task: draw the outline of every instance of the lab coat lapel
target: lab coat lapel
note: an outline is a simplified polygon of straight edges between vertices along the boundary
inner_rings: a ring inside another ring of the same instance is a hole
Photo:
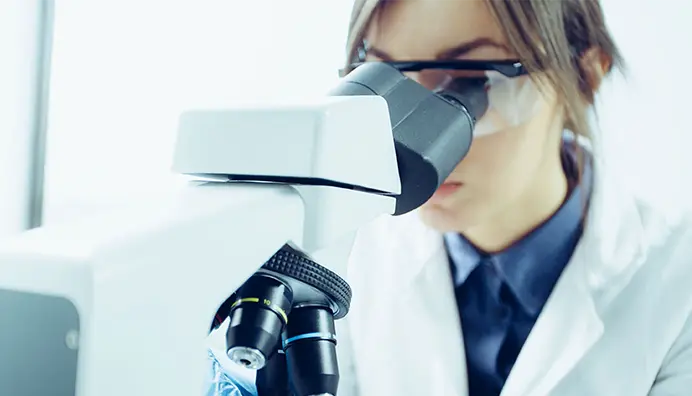
[[[390,220],[386,227],[374,227],[360,243],[369,248],[363,250],[353,249],[363,255],[353,256],[354,262],[370,263],[359,268],[353,267],[350,275],[354,280],[354,296],[351,321],[354,346],[362,353],[357,366],[365,394],[397,395],[402,394],[428,394],[452,396],[466,396],[466,373],[463,343],[448,262],[441,235],[425,227],[420,221],[416,212]],[[363,290],[357,290],[355,285],[362,286]]]
[[[550,390],[569,372],[603,334],[603,325],[586,284],[580,264],[582,257],[575,257],[567,268],[558,282],[542,313],[539,317],[522,349],[502,392],[501,396],[528,395],[534,396],[550,394]]]
[[[607,177],[604,172],[596,173],[592,198],[584,234],[571,260],[560,278],[528,338],[503,389],[502,396],[547,396],[600,339],[604,331],[603,323],[600,315],[616,295],[625,287],[644,260],[646,241],[642,220],[632,197],[617,189],[615,180]]]
[[[418,346],[401,352],[407,354],[399,357],[408,363],[408,375],[415,380],[417,386],[421,386],[419,394],[430,394],[452,396],[467,396],[467,383],[464,347],[448,259],[441,234],[424,226],[417,213],[412,213],[408,219],[405,227],[400,228],[405,233],[400,240],[402,244],[398,251],[398,263],[407,263],[399,272],[399,284],[404,286],[402,297],[394,308],[396,317],[407,317],[411,319],[406,336],[415,339]],[[408,388],[408,394],[414,394],[412,388]]]
[[[411,282],[407,294],[407,301],[402,301],[400,308],[402,314],[408,311],[420,324],[418,337],[424,337],[427,341],[427,350],[424,356],[418,355],[421,367],[429,373],[425,375],[434,383],[428,385],[428,394],[455,396],[467,396],[467,375],[465,354],[462,333],[447,254],[444,248],[441,237],[438,237],[438,247],[423,269]]]

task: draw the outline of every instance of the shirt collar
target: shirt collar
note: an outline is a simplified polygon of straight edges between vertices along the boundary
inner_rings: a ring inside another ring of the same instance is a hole
[[[452,233],[444,235],[445,241],[452,265],[455,285],[461,285],[480,262],[485,259],[490,260],[525,310],[533,315],[537,315],[547,300],[559,276],[569,260],[582,232],[582,222],[585,205],[590,194],[592,180],[590,158],[585,152],[582,176],[582,183],[573,187],[570,194],[556,213],[540,226],[504,251],[490,255],[482,253],[461,235]],[[570,180],[576,180],[577,160],[576,152],[567,143],[563,152],[563,165]]]

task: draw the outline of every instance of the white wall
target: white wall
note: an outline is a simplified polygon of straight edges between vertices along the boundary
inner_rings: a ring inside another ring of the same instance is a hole
[[[31,157],[36,129],[36,118],[39,69],[41,63],[39,42],[41,34],[40,17],[42,9],[38,0],[6,0],[2,5],[0,15],[0,238],[24,230],[29,226],[31,185],[30,176],[33,170]]]
[[[692,112],[692,77],[690,73],[692,62],[692,2],[685,0],[603,0],[609,24],[630,66],[630,74],[626,82],[620,80],[606,86],[602,100],[601,123],[610,164],[621,178],[642,194],[668,208],[680,205],[692,206],[692,130],[689,116]]]
[[[177,118],[180,111],[194,107],[224,107],[240,101],[264,98],[321,94],[337,81],[337,70],[341,65],[350,5],[350,0],[312,0],[290,1],[273,0],[233,1],[224,0],[177,2],[157,0],[147,1],[59,1],[57,7],[47,173],[46,219],[49,223],[86,215],[135,199],[146,191],[158,189],[162,183],[170,183],[169,169]]]

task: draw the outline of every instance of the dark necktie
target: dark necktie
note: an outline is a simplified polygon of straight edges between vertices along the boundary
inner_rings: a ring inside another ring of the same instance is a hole
[[[469,346],[466,353],[469,381],[469,396],[488,396],[499,395],[513,362],[509,363],[502,356],[509,351],[503,351],[512,316],[511,302],[505,285],[492,258],[484,258],[480,263],[469,275],[465,282],[456,288],[456,295],[459,306],[465,345]]]

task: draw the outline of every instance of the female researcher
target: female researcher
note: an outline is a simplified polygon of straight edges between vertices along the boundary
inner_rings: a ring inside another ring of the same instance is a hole
[[[466,78],[487,78],[489,108],[478,124],[471,150],[429,202],[412,214],[382,219],[358,234],[348,273],[355,299],[339,333],[342,381],[339,395],[464,395],[479,396],[692,395],[692,230],[687,222],[666,219],[619,187],[601,164],[596,136],[592,136],[589,113],[600,82],[609,71],[622,65],[621,57],[605,25],[598,0],[479,0],[445,1],[421,0],[391,1],[357,0],[350,25],[348,72],[362,62],[389,62],[430,89],[458,89]]]

